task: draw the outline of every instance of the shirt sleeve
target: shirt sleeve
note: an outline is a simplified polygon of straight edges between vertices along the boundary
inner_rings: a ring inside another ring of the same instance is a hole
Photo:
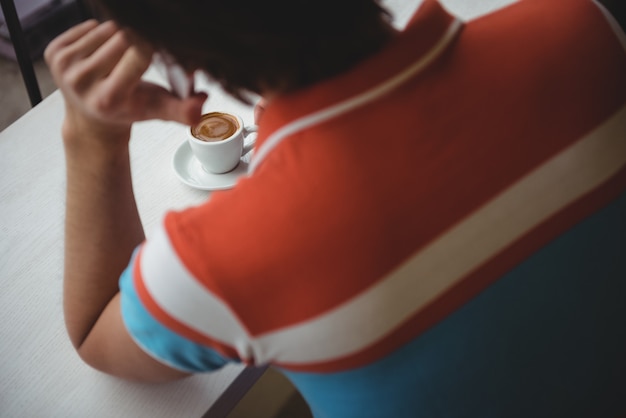
[[[211,347],[181,335],[175,332],[156,318],[145,305],[140,296],[136,286],[139,278],[135,277],[138,271],[139,255],[144,246],[140,246],[134,253],[129,265],[122,275],[119,282],[121,295],[121,311],[124,323],[133,340],[148,354],[157,360],[171,367],[185,372],[196,373],[216,370],[229,362],[238,362],[238,360],[229,358],[219,353]],[[176,278],[172,276],[172,283],[176,282]]]

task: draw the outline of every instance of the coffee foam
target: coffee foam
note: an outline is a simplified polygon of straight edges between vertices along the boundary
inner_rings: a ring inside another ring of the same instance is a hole
[[[231,115],[218,112],[213,112],[203,116],[201,120],[192,130],[193,136],[202,141],[211,142],[220,141],[231,137],[239,128],[239,123],[237,119]]]

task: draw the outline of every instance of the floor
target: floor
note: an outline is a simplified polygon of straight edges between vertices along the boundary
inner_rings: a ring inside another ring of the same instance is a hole
[[[310,410],[303,398],[295,389],[289,380],[281,373],[269,367],[263,375],[238,404],[233,411],[226,418],[313,418]]]
[[[0,132],[19,118],[31,108],[31,106],[18,64],[14,61],[0,56]],[[42,97],[46,97],[57,89],[53,81],[46,65],[43,59],[39,59],[34,62],[35,71],[40,87]]]

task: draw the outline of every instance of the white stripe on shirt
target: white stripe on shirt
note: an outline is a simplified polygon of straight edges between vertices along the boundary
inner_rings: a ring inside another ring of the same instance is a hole
[[[253,357],[257,364],[273,361],[278,363],[303,364],[334,360],[357,352],[374,344],[471,272],[550,217],[601,185],[626,165],[626,105],[596,129],[530,173],[441,236],[373,287],[312,320],[252,338],[226,304],[198,283],[180,263],[162,229],[146,246],[142,263],[143,274],[147,288],[159,305],[177,319],[192,328],[235,347],[243,358]]]

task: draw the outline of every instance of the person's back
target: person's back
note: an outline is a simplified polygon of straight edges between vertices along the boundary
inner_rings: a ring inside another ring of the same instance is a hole
[[[621,323],[626,313],[626,38],[597,4],[586,0],[525,0],[466,24],[452,17],[435,1],[427,0],[407,27],[375,54],[319,82],[273,96],[259,122],[259,134],[250,173],[231,190],[214,193],[205,204],[170,214],[136,254],[121,280],[122,315],[130,336],[144,351],[170,367],[187,372],[210,371],[232,361],[273,365],[288,376],[306,399],[316,417],[513,417],[517,416],[614,417],[626,412],[626,334]]]
[[[262,342],[250,341],[253,361],[276,363],[300,389],[317,417],[486,416],[615,416],[625,411],[626,334],[621,324],[626,315],[626,170],[626,57],[600,10],[588,2],[568,2],[568,7],[525,1],[461,27],[432,2],[424,4],[413,25],[392,45],[370,62],[312,90],[272,102],[262,122],[273,148],[266,154],[262,138],[253,175],[239,186],[255,215],[242,208],[241,217],[253,216],[249,224],[265,223],[269,229],[251,227],[260,243],[243,244],[246,254],[259,254],[267,263],[281,266],[269,274],[254,269],[250,275],[272,277],[252,283],[273,288],[264,302],[256,303],[233,289],[232,304],[243,319],[265,317],[269,322],[258,326]],[[241,287],[251,285],[243,275],[226,280]],[[260,209],[263,200],[275,202],[282,209]],[[240,208],[234,195],[224,206]],[[235,259],[219,261],[221,271]],[[198,209],[204,219],[212,212]],[[277,140],[282,129],[291,133]],[[208,238],[215,247],[225,243]],[[294,128],[308,118],[312,123]]]

